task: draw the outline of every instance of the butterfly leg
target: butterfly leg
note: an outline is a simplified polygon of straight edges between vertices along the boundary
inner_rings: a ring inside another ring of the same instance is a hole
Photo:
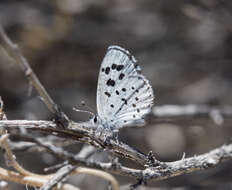
[[[111,130],[107,132],[104,134],[104,139],[105,143],[109,144],[111,140],[115,141],[118,145],[119,141],[118,134],[118,130]]]
[[[101,138],[103,134],[103,129],[104,131],[103,127],[101,127],[100,125],[94,130],[93,135],[97,137],[97,138]]]
[[[119,130],[113,130],[112,135],[112,137],[118,144],[119,142],[118,134]]]

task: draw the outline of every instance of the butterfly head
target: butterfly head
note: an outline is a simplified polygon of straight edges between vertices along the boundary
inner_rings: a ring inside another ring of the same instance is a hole
[[[99,117],[100,116],[94,115],[93,116],[90,120],[90,121],[92,124],[93,125],[97,127],[101,124],[101,121]]]
[[[111,130],[113,131],[115,127],[113,123],[113,122],[106,121],[103,119],[102,119],[97,115],[96,115],[90,120],[92,124],[92,125],[99,129],[102,129],[111,131]]]

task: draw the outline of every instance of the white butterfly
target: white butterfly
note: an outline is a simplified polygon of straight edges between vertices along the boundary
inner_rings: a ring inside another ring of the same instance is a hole
[[[150,112],[153,101],[153,91],[148,81],[141,73],[141,69],[136,63],[135,58],[126,50],[118,46],[110,46],[108,49],[101,66],[99,74],[97,92],[97,111],[98,115],[92,120],[98,127],[112,131],[116,131],[121,128],[126,126],[139,125],[144,124],[143,116]]]

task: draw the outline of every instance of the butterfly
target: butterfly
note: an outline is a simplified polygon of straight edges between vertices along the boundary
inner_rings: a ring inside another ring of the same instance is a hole
[[[144,124],[144,115],[149,113],[153,104],[153,91],[151,86],[148,81],[141,73],[141,68],[137,65],[134,57],[126,50],[118,46],[109,46],[106,53],[101,65],[98,79],[97,94],[97,116],[92,120],[96,125],[102,129],[114,131],[117,131],[121,128],[128,126],[135,126]]]

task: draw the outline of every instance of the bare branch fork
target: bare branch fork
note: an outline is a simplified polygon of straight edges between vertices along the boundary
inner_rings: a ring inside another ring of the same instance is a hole
[[[111,139],[108,143],[101,137],[95,136],[90,122],[77,123],[70,120],[67,116],[52,99],[46,91],[31,68],[27,61],[20,51],[16,44],[14,44],[0,26],[0,39],[4,44],[8,52],[22,68],[29,81],[35,88],[48,108],[55,116],[55,122],[49,121],[6,120],[2,120],[2,109],[0,105],[0,129],[5,129],[11,133],[17,135],[26,141],[32,142],[37,145],[44,148],[56,156],[61,158],[65,161],[63,170],[59,170],[56,174],[54,174],[38,185],[43,190],[54,187],[67,176],[71,174],[74,170],[79,172],[84,171],[76,167],[76,165],[80,165],[98,169],[109,172],[138,179],[142,181],[153,180],[157,181],[186,173],[209,168],[215,166],[225,159],[232,159],[232,144],[224,145],[205,154],[172,162],[161,162],[155,159],[151,151],[147,156],[124,143]],[[20,132],[20,128],[25,128],[28,132],[33,131],[43,132],[50,135],[71,139],[90,144],[107,151],[115,155],[130,159],[141,165],[145,169],[135,169],[124,166],[117,162],[115,163],[109,162],[105,163],[87,160],[86,156],[82,157],[75,155],[64,150],[63,148],[55,146],[51,143],[45,142],[38,138],[27,135]],[[221,124],[223,117],[232,117],[232,107],[214,108],[208,106],[200,105],[174,106],[169,105],[167,106],[157,106],[153,111],[153,116],[158,118],[203,115],[209,115],[217,124]],[[113,188],[117,190],[117,185],[112,176],[103,175],[98,171],[95,175],[105,176],[105,178],[111,182]],[[6,179],[10,180],[9,176],[4,178],[3,172],[7,172],[4,169],[0,168],[0,179]],[[31,175],[31,173],[26,173],[18,167],[14,168],[24,177],[23,175]],[[9,155],[14,155],[9,153],[10,149],[4,143],[5,136],[2,140],[4,148],[7,150]],[[17,173],[12,173],[12,176],[17,176]],[[14,132],[16,128],[18,132]],[[88,169],[84,172],[88,173]],[[94,176],[94,171],[91,172]],[[25,178],[20,179],[25,181]],[[9,140],[8,144],[12,142]]]
[[[42,188],[39,189],[44,190],[48,190],[50,189],[59,183],[59,181],[63,180],[67,175],[84,173],[98,176],[103,178],[111,182],[112,187],[114,190],[118,190],[118,184],[114,177],[107,173],[103,171],[101,171],[94,169],[83,168],[70,165],[67,165],[54,174],[46,175],[42,175],[33,173],[25,169],[21,166],[19,165],[9,147],[9,143],[10,141],[8,139],[9,135],[7,134],[3,134],[0,139],[0,145],[5,149],[8,163],[18,172],[15,172],[7,170],[0,168],[0,180],[4,179],[18,183],[24,184],[28,184],[32,186],[37,186]],[[79,190],[79,188],[77,188],[71,185],[67,184],[62,184],[57,187],[54,189],[67,190]],[[78,157],[82,156],[84,158],[88,157],[88,154],[80,152]]]

